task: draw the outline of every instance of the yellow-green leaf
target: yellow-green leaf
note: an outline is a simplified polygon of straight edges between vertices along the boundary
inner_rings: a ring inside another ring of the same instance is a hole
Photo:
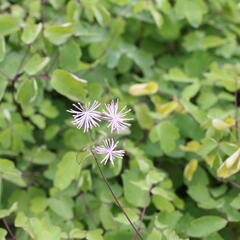
[[[145,83],[135,84],[130,87],[129,92],[131,95],[135,96],[150,95],[156,93],[158,90],[158,84],[156,82],[150,81],[152,82]]]
[[[228,158],[226,160],[218,169],[217,172],[218,177],[225,178],[227,178],[236,173],[239,171],[240,171],[240,149],[239,149]]]
[[[184,170],[184,177],[189,181],[191,181],[194,174],[197,169],[198,165],[198,160],[194,159],[192,159],[186,166]]]
[[[220,119],[213,119],[212,122],[213,127],[217,129],[218,130],[224,130],[229,128],[233,126],[235,122],[235,120],[233,119],[228,119],[224,120]]]

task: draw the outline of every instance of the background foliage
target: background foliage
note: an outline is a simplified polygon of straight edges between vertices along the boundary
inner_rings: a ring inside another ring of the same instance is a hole
[[[82,149],[91,143],[83,132],[72,126],[70,114],[66,113],[73,101],[87,102],[95,99],[105,103],[114,98],[119,98],[122,105],[127,103],[133,110],[135,119],[129,131],[118,137],[127,154],[123,160],[116,163],[115,167],[108,165],[103,169],[116,193],[132,220],[146,240],[170,240],[189,239],[216,240],[240,239],[240,193],[240,179],[237,173],[240,167],[239,159],[238,114],[239,65],[240,49],[238,45],[240,34],[240,6],[237,0],[79,0],[0,0],[0,156],[0,216],[1,220],[0,239],[35,240],[85,239],[90,240],[111,240],[136,239],[131,228],[107,191],[92,158]],[[105,127],[95,129],[95,139],[104,136]],[[12,234],[6,232],[6,225],[11,228]]]

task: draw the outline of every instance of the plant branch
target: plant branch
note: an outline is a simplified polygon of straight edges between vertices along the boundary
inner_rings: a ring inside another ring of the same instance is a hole
[[[240,189],[240,184],[237,183],[233,181],[229,181],[228,183],[239,189]]]
[[[27,46],[27,47],[21,60],[17,68],[15,76],[10,80],[13,82],[13,83],[17,81],[18,79],[22,74],[20,72],[23,65],[26,59],[31,47],[31,44],[30,44],[28,45]]]
[[[12,240],[16,240],[16,238],[13,233],[5,218],[2,219],[4,225],[12,239]]]
[[[136,234],[139,238],[139,239],[143,240],[143,237],[142,237],[137,229],[125,211],[123,207],[118,200],[110,185],[101,168],[99,163],[98,162],[97,158],[94,153],[92,149],[90,149],[91,152],[96,163],[100,173],[104,181],[105,182],[108,189],[112,195],[116,203],[125,216],[128,221],[134,230]]]

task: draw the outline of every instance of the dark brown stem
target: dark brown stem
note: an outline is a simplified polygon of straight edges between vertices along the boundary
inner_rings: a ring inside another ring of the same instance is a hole
[[[240,189],[240,184],[237,183],[233,181],[229,181],[228,183],[239,189]]]
[[[12,239],[12,240],[16,240],[16,238],[13,233],[5,218],[2,219],[4,225]]]
[[[136,234],[139,238],[139,239],[143,240],[143,237],[142,237],[137,229],[125,211],[123,207],[118,200],[110,185],[101,168],[99,163],[98,162],[97,158],[91,148],[90,150],[94,159],[96,163],[100,173],[108,189],[112,195],[116,203],[122,212],[125,216],[128,221],[134,230]]]

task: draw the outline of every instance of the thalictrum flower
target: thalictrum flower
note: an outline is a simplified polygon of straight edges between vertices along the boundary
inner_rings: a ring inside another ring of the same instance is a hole
[[[118,133],[123,130],[130,126],[130,124],[125,121],[133,120],[133,118],[126,118],[127,113],[131,111],[131,109],[124,111],[126,108],[126,106],[124,106],[118,113],[118,99],[115,104],[113,100],[112,100],[111,104],[105,104],[106,110],[107,111],[103,111],[103,115],[104,115],[103,119],[108,121],[109,122],[108,127],[110,127],[112,132],[116,130]]]
[[[125,150],[115,150],[119,142],[114,142],[114,140],[112,139],[107,139],[106,141],[105,139],[103,146],[99,147],[96,147],[96,150],[97,154],[104,155],[106,156],[102,159],[101,163],[103,163],[105,165],[110,159],[110,163],[111,162],[113,166],[114,164],[114,159],[122,159],[124,155]]]
[[[84,132],[86,132],[94,126],[99,126],[98,121],[101,121],[101,113],[98,111],[95,110],[101,105],[96,101],[95,100],[91,106],[90,101],[89,104],[88,102],[84,108],[83,105],[79,103],[72,105],[77,109],[75,110],[73,109],[67,110],[67,112],[72,113],[74,119],[72,122],[73,124],[77,126],[77,128],[84,128]]]

